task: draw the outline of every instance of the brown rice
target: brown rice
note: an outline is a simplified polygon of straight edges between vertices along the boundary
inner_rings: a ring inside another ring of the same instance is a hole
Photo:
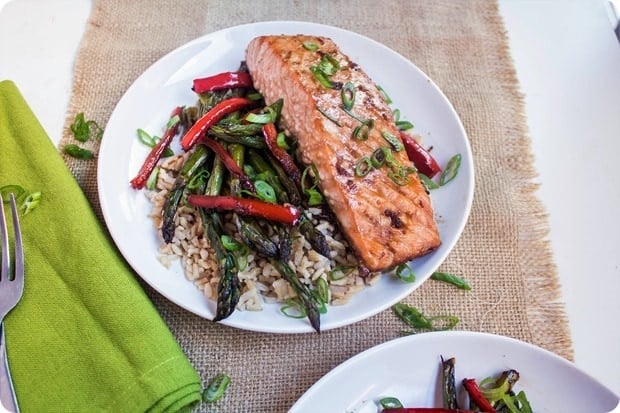
[[[324,234],[331,249],[331,257],[327,258],[314,251],[307,240],[294,229],[292,250],[289,264],[304,283],[315,285],[317,279],[322,278],[328,282],[330,294],[329,301],[330,305],[342,305],[347,303],[352,296],[367,286],[375,283],[379,278],[380,273],[372,273],[363,277],[359,269],[358,260],[352,252],[343,236],[331,222],[318,218],[320,210],[311,208],[306,211],[318,230]],[[219,270],[212,250],[206,237],[204,237],[200,217],[191,206],[180,206],[175,217],[176,228],[172,242],[168,244],[163,243],[159,249],[158,258],[162,265],[169,267],[175,260],[180,260],[186,278],[194,283],[208,299],[216,300]],[[254,253],[250,253],[247,258],[247,267],[238,273],[242,288],[237,310],[261,311],[264,303],[282,303],[296,295],[290,286],[266,259]],[[186,153],[169,158],[161,164],[158,179],[155,190],[146,192],[153,206],[150,216],[159,235],[162,223],[162,209],[167,195],[173,187],[178,172],[190,154]],[[226,232],[239,240],[235,227],[230,218],[230,214],[225,214],[224,219]],[[329,273],[343,267],[351,268],[341,277],[332,277]],[[269,234],[276,241],[278,234]]]

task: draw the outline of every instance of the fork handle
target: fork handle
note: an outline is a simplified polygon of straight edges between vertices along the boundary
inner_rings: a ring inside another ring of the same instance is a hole
[[[7,356],[4,329],[4,324],[0,322],[0,401],[1,407],[10,412],[19,412],[18,405],[10,373]]]

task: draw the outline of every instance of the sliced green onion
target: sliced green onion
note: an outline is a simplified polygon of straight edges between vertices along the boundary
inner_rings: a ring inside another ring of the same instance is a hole
[[[382,95],[384,100],[388,105],[392,103],[393,103],[391,98],[390,97],[387,93],[381,86],[377,85],[377,88]]]
[[[312,41],[304,41],[303,43],[303,47],[307,50],[313,52],[319,49],[319,45],[316,42]]]
[[[231,380],[229,376],[225,374],[220,373],[211,380],[208,385],[204,390],[202,396],[203,401],[207,403],[213,403],[219,400],[223,395],[227,389],[230,384]]]
[[[361,123],[369,122],[371,120],[366,120],[362,119],[350,110],[343,106],[341,106],[341,107],[343,111],[354,119],[360,122]],[[373,124],[374,126],[374,122],[373,120]]]
[[[153,147],[156,143],[156,142],[150,134],[149,134],[144,130],[140,128],[137,129],[137,134],[140,141],[144,144],[150,147]]]
[[[145,185],[148,190],[153,190],[155,189],[158,178],[160,168],[159,167],[155,167],[151,172],[147,180]]]
[[[330,89],[332,89],[334,85],[333,82],[330,81],[327,76],[319,67],[315,66],[310,66],[310,70],[315,78],[324,87]]]
[[[323,74],[327,76],[331,76],[337,72],[340,68],[339,62],[332,56],[328,54],[324,54],[321,60],[318,64],[317,67]]]
[[[302,174],[301,181],[301,188],[303,193],[308,196],[308,205],[313,206],[319,205],[323,203],[323,195],[316,189],[318,185],[318,171],[314,164],[309,164],[304,170]],[[306,184],[310,171],[312,171],[312,184],[309,188]]]
[[[460,321],[456,316],[448,315],[440,315],[438,316],[430,317],[429,319],[431,323],[431,330],[436,331],[441,331],[453,329]]]
[[[388,409],[403,408],[403,406],[399,399],[398,399],[394,397],[385,397],[383,398],[382,398],[378,401],[380,405],[383,409]]]
[[[352,82],[348,81],[343,86],[341,93],[342,102],[344,107],[349,111],[353,106],[355,101],[356,95],[356,91],[355,87]]]
[[[140,141],[147,146],[152,148],[156,145],[160,138],[156,136],[152,136],[142,129],[137,129],[137,134]],[[173,156],[174,154],[173,150],[168,146],[162,154],[163,157]],[[178,119],[178,114],[174,116]]]
[[[387,175],[393,182],[399,186],[403,186],[407,185],[410,181],[407,169],[401,166],[398,168],[393,168],[388,171]]]
[[[374,119],[369,119],[364,121],[353,130],[352,137],[357,140],[364,141],[368,139],[370,132],[374,126]]]
[[[412,328],[420,330],[428,330],[432,331],[443,330],[454,328],[459,321],[458,317],[447,315],[443,315],[431,317],[426,316],[416,308],[404,303],[398,303],[392,306],[392,309],[397,316]],[[437,322],[442,322],[445,324],[440,326],[436,325]]]
[[[329,120],[336,124],[339,128],[340,127],[342,126],[340,122],[334,117],[325,111],[320,108],[317,107],[317,110],[324,116]]]
[[[406,264],[401,264],[397,267],[396,272],[396,274],[398,278],[406,282],[412,283],[415,282],[416,278],[414,272],[410,266]]]
[[[264,97],[258,92],[253,92],[246,94],[246,98],[253,101],[259,101]]]
[[[283,133],[285,132],[279,132],[277,135],[276,142],[277,146],[286,150],[287,150],[291,149],[286,140],[286,135]]]
[[[306,317],[306,312],[304,307],[297,300],[291,299],[287,299],[284,305],[279,310],[286,316],[292,318],[301,319]]]
[[[471,290],[471,287],[466,280],[461,277],[452,274],[441,272],[434,272],[430,278],[434,280],[445,282],[453,285],[461,289],[466,290]]]
[[[397,121],[396,124],[397,128],[402,131],[405,131],[413,128],[414,126],[411,122],[403,120],[404,121]]]
[[[176,115],[169,119],[166,125],[166,129],[169,129],[173,127],[180,122],[180,118],[179,115]]]
[[[86,142],[91,136],[98,139],[103,136],[103,130],[94,120],[90,120],[86,121],[85,117],[83,112],[79,112],[70,126],[71,133],[72,132],[75,139],[81,142]]]
[[[379,168],[385,164],[387,158],[387,154],[391,151],[389,149],[384,147],[380,147],[374,151],[370,159],[371,161],[372,166],[378,169]]]
[[[271,115],[267,113],[258,114],[254,113],[248,113],[245,118],[248,122],[260,124],[264,124],[271,123],[272,119]]]
[[[461,154],[456,154],[449,160],[446,166],[442,172],[439,181],[439,185],[441,186],[445,185],[454,179],[457,175],[460,167],[461,161]]]
[[[395,122],[398,122],[400,119],[400,111],[399,109],[395,109],[391,112],[393,112],[393,114]]]
[[[276,203],[277,199],[275,191],[271,185],[266,182],[262,180],[256,180],[254,184],[257,196],[263,201],[271,203]]]
[[[318,278],[316,282],[316,290],[318,298],[324,303],[328,303],[330,294],[328,282],[323,278]]]
[[[208,180],[210,176],[210,172],[206,169],[201,169],[193,176],[187,184],[187,188],[190,189],[197,189],[203,186]]]
[[[10,201],[10,195],[12,192],[16,200],[26,193],[25,189],[19,185],[11,184],[0,187],[0,194],[2,195],[3,203],[7,205]]]
[[[348,276],[356,267],[355,266],[341,265],[343,266],[338,266],[332,269],[328,274],[328,278],[332,281],[337,281],[342,279]]]
[[[20,213],[24,216],[36,208],[39,204],[41,200],[42,193],[38,191],[28,194],[22,202],[19,207]]]
[[[68,144],[63,148],[63,152],[72,157],[79,159],[93,159],[95,156],[93,152],[87,149],[82,148],[75,144]]]
[[[373,169],[371,161],[368,157],[362,157],[357,163],[355,167],[355,172],[356,176],[360,177],[364,177],[365,176]]]
[[[440,186],[435,182],[427,176],[421,173],[417,173],[421,181],[428,191],[430,191],[439,188]]]
[[[228,235],[225,234],[220,237],[222,245],[227,251],[237,251],[241,248],[241,244],[237,242],[234,238]]]
[[[404,150],[404,146],[402,142],[401,142],[399,138],[389,132],[385,131],[382,131],[381,133],[384,139],[393,147],[394,151],[399,152],[403,150]]]

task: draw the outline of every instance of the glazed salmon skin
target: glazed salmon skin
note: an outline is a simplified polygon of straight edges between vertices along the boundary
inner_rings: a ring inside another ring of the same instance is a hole
[[[300,158],[306,165],[315,164],[319,185],[343,232],[363,265],[371,271],[384,271],[433,251],[441,243],[430,199],[398,139],[399,133],[391,110],[377,86],[359,66],[342,53],[331,38],[301,35],[276,35],[253,38],[246,49],[246,62],[255,86],[262,94],[268,104],[282,98],[284,103],[281,120],[285,130],[297,140]]]

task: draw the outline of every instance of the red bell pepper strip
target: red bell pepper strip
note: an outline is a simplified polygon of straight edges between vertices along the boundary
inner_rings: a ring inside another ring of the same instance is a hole
[[[383,413],[475,413],[474,411],[468,410],[455,409],[441,408],[430,408],[391,408],[382,410]]]
[[[229,172],[240,180],[245,189],[254,193],[255,189],[253,184],[249,178],[234,160],[226,149],[220,144],[214,140],[207,137],[204,137],[200,142],[215,152],[220,158]]]
[[[193,79],[193,85],[192,90],[197,93],[202,93],[233,88],[252,87],[252,79],[249,73],[245,72],[223,72],[218,74],[202,78]]]
[[[428,178],[432,178],[442,170],[441,169],[434,157],[410,135],[401,131],[400,134],[401,139],[404,145],[408,156],[420,173],[425,174]]]
[[[177,133],[181,122],[177,121],[172,126],[167,128],[158,143],[152,148],[150,152],[138,173],[130,182],[131,186],[135,189],[142,189],[145,185],[150,175],[157,164],[160,160],[164,152],[169,146],[173,138]],[[172,119],[176,116],[180,117],[183,109],[183,107],[176,107],[169,118]]]
[[[268,123],[263,126],[262,129],[266,144],[270,151],[279,162],[287,173],[296,184],[301,191],[301,172],[288,152],[277,144],[277,132],[274,123]]]
[[[496,413],[495,408],[491,404],[482,394],[478,385],[474,379],[469,379],[465,378],[462,382],[472,401],[480,408],[481,412],[490,413]]]
[[[194,124],[181,139],[181,145],[184,150],[187,151],[193,147],[201,137],[205,136],[208,129],[215,124],[225,116],[253,103],[251,100],[239,97],[235,97],[224,100],[216,105],[199,119]]]
[[[224,195],[219,196],[201,195],[188,195],[188,202],[192,205],[203,208],[233,211],[242,214],[258,217],[292,226],[297,224],[301,215],[301,211],[297,208],[289,204],[285,205],[274,204],[255,199],[251,199]]]

